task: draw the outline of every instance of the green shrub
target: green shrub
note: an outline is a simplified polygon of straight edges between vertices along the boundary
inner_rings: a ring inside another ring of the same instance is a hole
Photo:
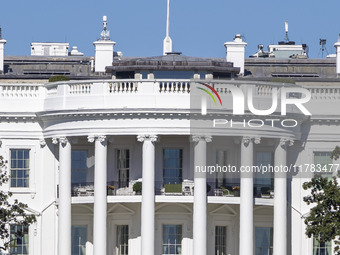
[[[164,185],[165,193],[182,193],[182,184],[166,184]]]
[[[136,182],[133,186],[133,191],[137,192],[135,193],[140,193],[142,190],[142,182]]]
[[[69,81],[70,79],[69,77],[62,75],[54,75],[56,76],[52,76],[49,78],[49,82],[53,82],[64,81]]]

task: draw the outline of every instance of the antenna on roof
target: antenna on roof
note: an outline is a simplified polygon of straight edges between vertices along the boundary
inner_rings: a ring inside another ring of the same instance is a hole
[[[288,21],[285,21],[285,42],[289,43],[287,42],[289,42],[288,31]]]
[[[166,36],[163,42],[163,55],[165,55],[170,52],[172,52],[172,41],[169,34],[170,24],[170,0],[167,0],[167,14],[166,31]]]
[[[321,54],[322,58],[325,50],[328,56],[328,52],[326,46],[326,39],[320,39],[320,43],[319,41],[320,46],[320,50],[318,55],[319,55],[321,50]]]
[[[0,39],[2,39],[2,28],[0,26]]]
[[[107,16],[103,16],[103,29],[101,33],[101,38],[99,39],[104,40],[110,40],[110,33],[108,29],[107,28]]]

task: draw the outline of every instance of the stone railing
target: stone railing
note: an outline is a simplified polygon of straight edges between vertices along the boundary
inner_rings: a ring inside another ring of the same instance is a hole
[[[37,98],[41,97],[42,93],[41,92],[40,85],[20,84],[0,84],[0,93],[1,97],[8,98]]]
[[[127,109],[125,108],[136,109],[140,108],[147,109],[192,109],[192,105],[193,99],[200,99],[199,90],[195,89],[196,85],[206,89],[214,95],[210,89],[199,83],[204,82],[216,90],[223,102],[223,109],[231,109],[233,100],[234,93],[233,89],[242,92],[246,100],[248,88],[251,88],[254,100],[254,107],[261,109],[269,109],[272,103],[273,88],[279,89],[284,86],[296,86],[269,82],[234,80],[223,81],[217,80],[164,80],[141,80],[127,79],[125,80],[113,80],[73,81],[39,84],[0,84],[0,105],[4,111],[12,112],[30,111],[34,112],[38,111],[84,109]],[[310,107],[317,112],[321,112],[319,103],[314,103],[322,101],[329,105],[332,104],[331,109],[335,109],[339,103],[340,97],[340,88],[333,86],[317,86],[307,85],[303,87],[311,92],[311,99],[309,103]],[[210,99],[207,104],[214,104]]]

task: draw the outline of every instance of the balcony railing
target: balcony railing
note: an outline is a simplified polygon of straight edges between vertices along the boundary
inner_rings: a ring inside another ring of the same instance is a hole
[[[165,183],[162,181],[155,181],[155,195],[188,196],[194,196],[194,180],[183,180],[182,182],[170,183]],[[134,181],[130,181],[126,186],[122,185],[122,182],[114,181],[107,182],[107,196],[127,196],[142,195],[142,186],[139,180]],[[207,195],[210,196],[235,197],[239,197],[241,189],[240,183],[236,182],[234,183],[218,184],[215,182],[207,182]],[[71,193],[72,197],[89,197],[94,196],[94,182],[83,182],[81,183],[72,183],[71,188]],[[253,193],[255,198],[274,198],[274,188],[272,184],[254,184]],[[57,195],[59,198],[59,184],[57,187]]]

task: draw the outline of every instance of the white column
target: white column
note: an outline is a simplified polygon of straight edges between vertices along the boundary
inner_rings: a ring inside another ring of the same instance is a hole
[[[254,232],[253,228],[254,226],[253,221],[253,204],[254,198],[253,191],[254,187],[253,182],[253,172],[247,173],[241,173],[240,194],[240,226],[239,249],[239,255],[250,255],[254,254]],[[249,137],[243,137],[241,143],[241,166],[245,167],[253,165],[253,138]],[[259,143],[260,139],[255,137],[255,143]]]
[[[193,237],[194,253],[192,254],[199,255],[207,255],[207,192],[206,173],[196,172],[196,165],[198,170],[198,168],[206,166],[206,150],[207,142],[211,142],[212,138],[209,136],[193,136],[192,139],[195,143],[194,148],[194,170],[195,168],[194,177],[194,198],[193,221]]]
[[[140,135],[136,137],[139,142],[143,142],[142,155],[142,197],[141,220],[141,245],[142,255],[154,255],[155,225],[155,148],[154,144],[157,140],[157,135]]]
[[[279,172],[275,173],[274,186],[274,226],[273,233],[274,231],[273,244],[273,255],[287,255],[287,177],[285,172]],[[286,166],[287,160],[287,143],[289,142],[291,146],[293,141],[282,137],[277,145],[275,152],[275,166]]]
[[[336,73],[337,77],[340,77],[340,33],[339,35],[338,42],[335,43],[334,46],[336,49]]]
[[[106,136],[89,136],[88,139],[89,142],[95,142],[95,162],[94,185],[94,207],[93,238],[93,243],[94,255],[107,255],[107,143]]]
[[[58,255],[71,255],[71,145],[66,137],[59,137],[52,140],[53,144],[57,144],[59,141],[59,192],[58,215]]]
[[[2,39],[1,36],[1,30],[0,33],[0,74],[4,72],[4,45],[6,44],[6,40]]]

